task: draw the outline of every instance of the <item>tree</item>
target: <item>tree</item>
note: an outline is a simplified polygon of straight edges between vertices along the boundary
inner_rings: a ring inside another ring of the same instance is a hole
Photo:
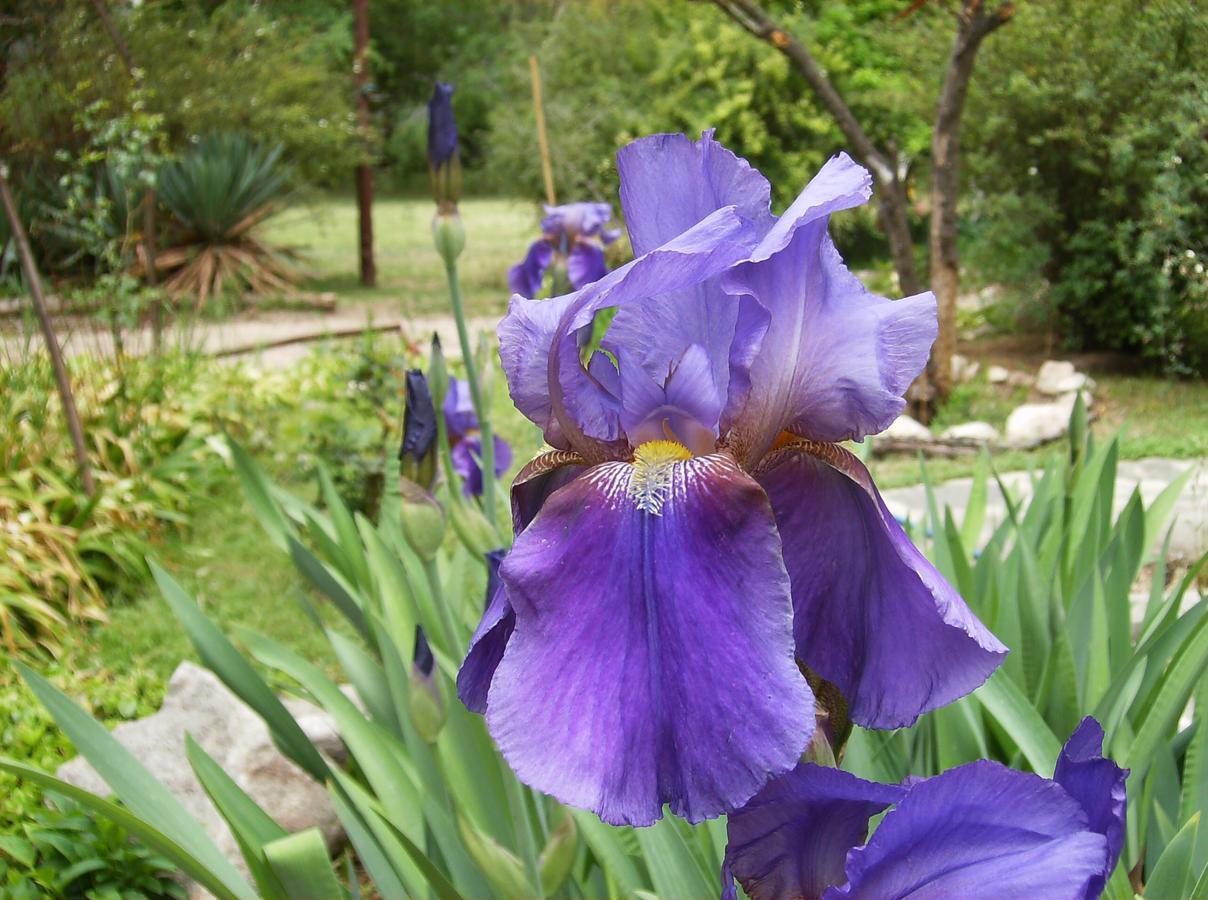
[[[981,0],[962,0],[957,17],[957,36],[945,71],[933,132],[932,151],[936,168],[933,174],[931,235],[932,287],[936,290],[940,316],[940,330],[926,374],[912,387],[911,398],[919,415],[928,416],[935,400],[945,397],[950,387],[950,358],[955,345],[955,301],[959,286],[956,238],[960,121],[976,54],[983,39],[1012,16],[1013,6],[1004,2],[990,13]],[[714,4],[739,25],[786,56],[839,126],[855,155],[872,173],[878,194],[880,223],[889,243],[892,260],[903,294],[918,293],[923,287],[915,265],[909,225],[905,167],[894,146],[877,147],[806,45],[779,26],[755,0],[713,0]],[[906,14],[922,6],[927,0],[915,0]]]

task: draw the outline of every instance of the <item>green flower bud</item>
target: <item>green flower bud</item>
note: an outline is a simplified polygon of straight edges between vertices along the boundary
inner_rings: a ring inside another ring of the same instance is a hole
[[[440,210],[432,221],[432,230],[435,247],[447,266],[452,266],[463,250],[465,245],[465,231],[459,215],[455,208],[451,210]]]
[[[435,743],[447,719],[447,705],[439,685],[434,678],[435,660],[422,626],[416,625],[414,660],[410,675],[408,697],[412,721],[418,734],[428,743]]]

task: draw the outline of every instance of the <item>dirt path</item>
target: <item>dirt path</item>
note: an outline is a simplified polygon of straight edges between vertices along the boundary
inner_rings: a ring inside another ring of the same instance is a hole
[[[285,368],[312,350],[314,343],[328,337],[353,337],[371,328],[383,331],[399,330],[409,340],[426,347],[432,333],[438,334],[448,356],[461,356],[456,327],[452,316],[401,318],[393,305],[365,305],[329,313],[288,310],[252,313],[217,322],[174,323],[164,334],[165,345],[194,349],[213,356],[244,359],[254,357],[267,368]],[[111,355],[114,351],[113,333],[85,319],[61,318],[55,326],[68,357],[82,354]],[[0,337],[0,360],[18,360],[41,345],[41,336],[10,329]],[[140,356],[151,350],[152,332],[146,327],[122,334],[124,352]],[[493,333],[498,320],[492,317],[471,318],[468,323],[472,335],[485,331]]]

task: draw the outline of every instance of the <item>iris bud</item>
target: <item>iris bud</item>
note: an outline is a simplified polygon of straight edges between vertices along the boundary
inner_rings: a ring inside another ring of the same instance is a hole
[[[427,380],[434,408],[438,409],[442,408],[449,389],[449,376],[438,333],[433,333],[431,346],[429,366]]]
[[[401,508],[403,532],[410,546],[424,559],[432,559],[443,540],[445,526],[444,511],[431,492],[436,480],[437,471],[436,452],[437,426],[436,412],[426,380],[419,370],[411,370],[406,377],[406,402],[402,443],[399,451]]]
[[[422,626],[416,625],[415,647],[409,687],[409,703],[412,720],[418,734],[428,743],[435,743],[447,718],[447,707],[439,686],[433,677],[435,661]]]
[[[578,851],[579,840],[576,826],[573,818],[566,808],[562,807],[559,812],[561,819],[555,827],[540,855],[538,863],[543,892],[548,896],[556,893],[570,873]]]
[[[431,224],[434,244],[446,265],[450,265],[458,258],[465,246],[465,234],[463,225],[457,212],[455,208],[450,212],[438,212]]]
[[[428,128],[428,158],[434,198],[438,206],[438,213],[456,212],[456,206],[460,196],[462,178],[457,127],[452,105],[453,85],[437,81],[428,106],[429,119]]]
[[[458,814],[459,829],[465,848],[481,872],[490,882],[496,893],[503,897],[531,897],[534,891],[525,874],[524,866],[514,854],[489,835],[485,834],[464,815]]]
[[[483,555],[499,544],[498,534],[478,508],[473,503],[455,502],[449,504],[449,517],[453,530],[464,546],[476,555]]]

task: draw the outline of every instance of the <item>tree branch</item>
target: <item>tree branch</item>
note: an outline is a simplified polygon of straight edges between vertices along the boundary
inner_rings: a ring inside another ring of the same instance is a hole
[[[714,4],[748,32],[769,44],[785,56],[806,80],[818,98],[833,117],[857,156],[872,170],[878,181],[887,185],[896,181],[895,167],[889,156],[876,147],[807,47],[782,28],[753,0],[713,0]]]

